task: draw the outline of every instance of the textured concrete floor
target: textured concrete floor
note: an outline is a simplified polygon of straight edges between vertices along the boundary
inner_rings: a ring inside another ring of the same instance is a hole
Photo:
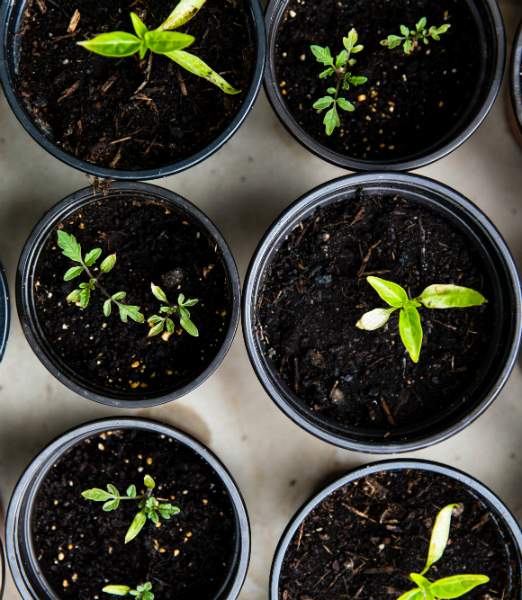
[[[209,445],[230,468],[245,496],[252,522],[253,552],[248,578],[240,600],[265,600],[270,564],[279,535],[292,514],[326,477],[377,458],[335,449],[303,432],[279,412],[261,388],[250,367],[240,333],[219,371],[195,392],[181,400],[161,408],[133,412],[179,426]],[[188,172],[157,182],[191,199],[214,219],[231,245],[243,275],[254,248],[267,227],[284,207],[308,189],[345,173],[308,154],[283,130],[262,93],[251,115],[238,134],[216,156]],[[6,504],[19,475],[33,455],[55,436],[76,424],[117,413],[78,397],[53,379],[30,351],[15,314],[6,356],[0,368],[0,501]],[[445,159],[419,172],[451,185],[472,199],[489,215],[507,239],[518,262],[522,261],[522,152],[510,134],[507,117],[507,85],[505,81],[502,94],[484,125],[466,145]],[[28,137],[12,116],[4,100],[0,98],[0,255],[13,290],[16,262],[27,235],[45,210],[68,194],[88,184],[87,178],[51,158]],[[520,484],[522,469],[522,378],[519,366],[493,407],[470,428],[447,442],[413,456],[445,462],[471,473],[492,487],[507,503],[518,517],[522,519],[522,495]],[[521,0],[501,0],[510,42],[522,13]],[[14,600],[20,597],[8,583],[6,599]]]

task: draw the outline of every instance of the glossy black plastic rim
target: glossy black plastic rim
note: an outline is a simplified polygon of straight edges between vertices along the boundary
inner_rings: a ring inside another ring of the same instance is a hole
[[[16,0],[3,0],[0,10],[0,79],[8,102],[18,120],[31,137],[50,154],[62,162],[78,170],[98,177],[128,181],[151,180],[176,174],[194,166],[208,158],[223,146],[238,130],[250,112],[256,100],[261,86],[266,56],[266,38],[263,14],[258,0],[248,0],[250,8],[256,49],[256,60],[251,82],[242,106],[224,131],[210,144],[195,154],[172,164],[153,169],[131,171],[100,167],[78,158],[62,150],[43,135],[26,112],[13,84],[14,76],[11,55],[12,37],[7,33],[10,16]]]
[[[256,249],[248,269],[242,295],[242,316],[243,334],[250,361],[260,382],[271,399],[297,425],[326,442],[347,449],[359,452],[389,454],[418,450],[446,440],[467,427],[486,411],[498,395],[505,384],[516,362],[522,336],[522,290],[517,268],[510,251],[498,230],[482,211],[458,192],[447,186],[426,177],[404,173],[383,172],[352,175],[339,178],[317,187],[297,200],[278,217],[268,230]],[[389,439],[365,440],[344,434],[333,433],[296,407],[299,403],[294,394],[286,388],[267,361],[255,332],[256,316],[255,306],[262,276],[271,256],[292,225],[311,213],[315,207],[347,191],[362,188],[397,191],[402,186],[403,190],[417,191],[436,196],[438,204],[442,207],[446,204],[454,212],[464,216],[472,223],[465,223],[470,230],[473,224],[487,240],[502,260],[503,275],[509,280],[511,296],[508,300],[513,309],[509,314],[512,325],[512,338],[506,342],[505,361],[495,380],[491,382],[483,399],[463,415],[455,414],[451,424],[443,427],[433,427],[431,432],[413,434],[411,439],[394,441]]]
[[[187,446],[207,462],[219,477],[228,493],[235,512],[237,540],[236,549],[236,559],[226,582],[214,600],[235,600],[239,594],[247,574],[251,548],[249,519],[245,503],[238,487],[228,470],[216,455],[190,435],[177,429],[152,420],[126,417],[119,419],[104,419],[90,422],[64,433],[47,446],[33,459],[20,478],[14,490],[8,507],[6,523],[6,549],[7,561],[17,589],[25,599],[39,599],[37,585],[42,586],[50,600],[59,600],[48,586],[38,568],[37,561],[31,547],[30,524],[31,508],[37,493],[39,485],[45,476],[48,468],[56,461],[63,452],[83,439],[108,430],[137,428],[165,435]]]
[[[18,264],[16,287],[16,301],[23,332],[35,354],[52,375],[74,392],[88,399],[103,404],[119,408],[142,408],[155,406],[172,401],[193,391],[215,372],[228,352],[233,341],[239,321],[241,288],[238,270],[229,246],[216,226],[203,212],[187,200],[174,192],[151,184],[137,183],[115,182],[102,192],[98,192],[92,187],[85,188],[67,197],[49,210],[34,228],[25,245]],[[219,249],[230,287],[231,313],[228,328],[221,347],[214,358],[203,372],[182,387],[166,394],[155,395],[143,394],[141,399],[136,399],[135,395],[116,392],[110,393],[105,389],[91,387],[81,381],[63,361],[59,361],[46,346],[45,336],[39,327],[33,300],[33,287],[32,283],[39,253],[49,234],[59,222],[83,206],[96,200],[131,193],[139,196],[155,198],[172,205],[192,218],[215,242]]]
[[[487,95],[477,109],[474,117],[470,119],[468,125],[437,148],[420,153],[415,156],[397,159],[393,161],[381,160],[359,160],[331,150],[317,141],[299,126],[289,110],[280,92],[276,75],[274,53],[279,24],[286,6],[290,0],[270,0],[266,10],[267,50],[264,83],[265,91],[274,111],[282,123],[292,136],[305,148],[320,158],[339,167],[354,171],[379,171],[383,170],[408,171],[426,166],[448,155],[468,140],[480,126],[489,113],[501,89],[506,59],[506,40],[504,22],[497,0],[476,0],[484,6],[490,17],[491,30],[495,32],[496,40],[494,67],[493,74],[486,82],[489,87]]]
[[[0,363],[4,355],[8,338],[10,326],[10,306],[9,291],[6,276],[0,263]]]
[[[269,600],[279,600],[279,579],[283,562],[287,549],[300,525],[315,507],[332,493],[341,487],[358,479],[380,472],[388,472],[409,469],[415,469],[443,475],[452,479],[468,487],[480,496],[485,502],[504,522],[512,535],[513,541],[518,552],[519,567],[522,571],[522,532],[516,520],[510,511],[497,495],[481,482],[460,470],[435,462],[419,460],[401,460],[397,461],[381,461],[356,469],[325,488],[302,506],[293,517],[284,532],[278,544],[271,570]],[[522,599],[522,589],[518,598]]]
[[[514,41],[511,68],[511,95],[512,103],[515,115],[520,133],[522,134],[522,87],[521,83],[522,75],[522,23],[521,21]]]

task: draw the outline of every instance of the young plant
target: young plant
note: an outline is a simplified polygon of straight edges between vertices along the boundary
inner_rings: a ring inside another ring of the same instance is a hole
[[[149,475],[145,475],[144,479],[145,491],[138,496],[136,485],[130,485],[126,491],[126,495],[122,496],[113,484],[107,484],[107,491],[99,488],[94,488],[83,491],[82,496],[87,500],[97,502],[103,502],[103,511],[108,512],[114,511],[118,509],[122,501],[131,501],[138,502],[138,510],[125,536],[125,543],[128,543],[138,536],[148,519],[155,524],[159,523],[161,519],[168,520],[173,516],[179,514],[180,510],[179,507],[173,505],[165,499],[153,497],[153,491],[156,486],[154,479]]]
[[[437,515],[432,532],[425,566],[421,573],[411,573],[409,577],[417,587],[402,594],[397,600],[440,600],[460,598],[477,587],[490,581],[489,577],[482,575],[465,574],[446,577],[433,582],[429,580],[425,576],[434,564],[442,558],[448,543],[453,511],[461,505],[452,504],[443,508]]]
[[[99,55],[112,58],[123,58],[138,54],[140,59],[144,58],[148,51],[152,53],[165,56],[189,72],[208,81],[221,89],[225,93],[231,95],[241,93],[231,85],[200,58],[186,51],[196,40],[193,36],[174,31],[189,22],[205,4],[206,0],[181,0],[166,20],[156,29],[150,30],[135,12],[131,12],[130,17],[136,35],[122,31],[117,31],[101,34],[87,41],[77,42],[80,46]]]
[[[373,276],[368,276],[367,281],[390,308],[378,308],[365,313],[356,324],[359,329],[373,331],[384,326],[395,311],[399,310],[399,331],[401,339],[412,361],[417,363],[419,359],[423,337],[423,332],[419,310],[421,306],[431,309],[467,308],[482,305],[487,301],[482,294],[470,288],[449,284],[434,284],[429,286],[416,298],[411,299],[406,291],[398,284]]]
[[[191,316],[188,308],[195,306],[200,301],[197,299],[186,299],[183,294],[178,294],[177,304],[171,304],[164,291],[153,283],[151,283],[151,289],[153,294],[162,304],[159,311],[161,315],[153,315],[148,319],[148,323],[151,328],[148,335],[152,337],[161,334],[165,331],[170,335],[174,333],[175,325],[172,316],[178,316],[181,327],[189,334],[194,337],[199,337],[199,331],[195,324],[191,320]]]
[[[427,18],[424,17],[419,20],[414,30],[404,25],[400,25],[400,31],[402,35],[390,35],[379,43],[384,46],[393,49],[401,45],[405,54],[410,55],[419,48],[421,43],[428,45],[431,39],[435,41],[440,41],[440,36],[447,32],[451,26],[450,24],[444,24],[439,27],[431,26],[428,30],[427,25]]]
[[[327,88],[327,95],[319,99],[313,104],[313,108],[319,113],[328,109],[323,120],[325,127],[326,134],[330,136],[336,128],[341,125],[338,109],[348,112],[353,112],[355,108],[354,104],[344,97],[340,95],[341,91],[349,91],[351,86],[360,86],[368,81],[367,77],[352,74],[351,69],[357,62],[352,56],[362,51],[364,47],[358,43],[358,35],[356,29],[351,29],[347,36],[343,38],[343,50],[334,59],[329,48],[316,45],[310,46],[311,51],[318,62],[326,67],[319,75],[319,79],[334,78],[334,85]]]
[[[154,600],[154,594],[152,591],[152,584],[148,582],[137,586],[137,588],[133,589],[125,585],[109,585],[104,587],[102,591],[107,594],[118,596],[125,596],[129,595],[132,596],[138,600]]]
[[[74,304],[83,310],[89,306],[91,300],[92,292],[98,289],[106,299],[103,305],[103,312],[106,317],[110,316],[113,304],[117,307],[121,321],[127,323],[129,318],[138,323],[144,323],[144,316],[140,311],[140,306],[126,304],[122,301],[126,298],[126,291],[120,291],[112,294],[100,283],[101,275],[110,273],[116,265],[116,253],[106,256],[99,265],[99,274],[95,275],[92,269],[101,257],[103,251],[98,247],[84,254],[80,245],[74,235],[69,234],[62,230],[57,231],[57,243],[65,256],[77,264],[69,268],[64,275],[64,281],[71,281],[83,275],[87,276],[88,281],[83,282],[66,297],[67,302]]]

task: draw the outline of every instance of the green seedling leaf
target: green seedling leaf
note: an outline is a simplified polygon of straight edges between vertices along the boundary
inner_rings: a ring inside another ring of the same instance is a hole
[[[401,309],[399,317],[399,330],[401,339],[411,359],[414,363],[418,363],[422,344],[423,334],[419,312],[414,306],[408,306],[408,307]]]
[[[180,324],[183,329],[190,335],[193,337],[199,337],[199,331],[195,324],[188,318],[181,318],[180,320]]]
[[[69,234],[62,230],[57,230],[57,241],[58,245],[62,251],[63,255],[75,262],[82,263],[82,257],[81,246],[73,235]]]
[[[102,253],[102,251],[100,248],[96,248],[87,253],[87,254],[84,259],[85,265],[89,267],[94,265],[100,257]]]
[[[415,573],[411,573],[410,575],[410,579],[422,590],[426,590],[430,587],[431,583],[427,578],[420,574]]]
[[[108,585],[101,590],[105,593],[118,596],[124,596],[128,595],[131,590],[131,588],[127,586],[123,585]]]
[[[148,28],[142,20],[135,12],[131,12],[130,15],[134,30],[137,36],[143,41],[145,35],[148,31]]]
[[[148,49],[158,54],[166,54],[177,50],[181,50],[190,46],[194,43],[195,39],[193,36],[177,32],[157,30],[145,33],[145,43]]]
[[[147,488],[152,490],[153,489],[154,489],[156,485],[154,479],[148,474],[144,476],[144,483]]]
[[[161,26],[161,29],[166,30],[170,30],[177,29],[187,23],[196,15],[206,2],[206,0],[181,0],[169,16]]]
[[[161,321],[152,326],[148,333],[148,337],[153,337],[159,335],[164,331],[165,325],[165,320],[161,318]],[[150,318],[149,320],[149,324],[151,324]]]
[[[126,298],[126,292],[122,291],[116,293],[110,298],[115,301],[117,302],[122,300]]]
[[[144,323],[145,319],[144,315],[140,311],[140,306],[120,304],[118,306],[119,311],[119,315],[122,322],[127,323],[129,318],[137,323]]]
[[[325,125],[326,133],[328,136],[332,135],[333,131],[340,126],[340,120],[336,106],[334,106],[327,111],[323,120],[323,124]]]
[[[81,495],[86,499],[91,501],[100,502],[105,502],[113,498],[113,495],[106,491],[102,489],[98,488],[94,488],[83,491]]]
[[[127,488],[126,493],[127,497],[132,498],[136,498],[137,494],[137,490],[135,485],[133,484]]]
[[[80,299],[81,295],[81,290],[79,289],[75,289],[66,297],[66,301],[69,303],[79,304]]]
[[[426,17],[422,17],[418,22],[416,25],[416,31],[418,32],[422,32],[426,27],[427,23],[427,19]]]
[[[400,30],[402,35],[407,38],[410,36],[410,30],[408,27],[404,25],[400,25]]]
[[[446,600],[459,598],[479,586],[487,583],[490,581],[489,577],[481,575],[463,574],[465,575],[457,575],[441,579],[431,584],[430,591],[435,598],[442,600]]]
[[[374,276],[370,276],[366,278],[368,283],[373,287],[383,301],[384,301],[389,305],[395,308],[400,308],[404,306],[408,303],[409,299],[407,292],[399,285],[393,282]]]
[[[133,34],[121,31],[101,34],[90,40],[79,42],[77,44],[92,52],[102,56],[114,58],[121,58],[131,56],[140,50],[141,44],[141,40]]]
[[[164,54],[172,60],[191,73],[204,79],[215,85],[225,93],[231,95],[239,94],[241,91],[235,88],[231,85],[222,77],[212,69],[202,60],[198,57],[183,50],[178,50]]]
[[[343,110],[347,112],[351,112],[355,111],[355,106],[350,102],[344,98],[340,97],[337,100],[337,105]]]
[[[83,267],[81,266],[76,266],[69,269],[68,269],[64,276],[64,281],[70,281],[76,278],[81,275],[84,271]]]
[[[112,303],[111,299],[108,299],[104,302],[103,307],[103,313],[105,317],[109,317],[111,315],[112,309]]]
[[[334,65],[333,58],[329,47],[323,47],[316,45],[311,45],[310,49],[312,53],[315,57],[318,62],[326,66],[333,67]]]
[[[147,520],[147,516],[143,511],[139,511],[135,516],[126,534],[125,539],[125,544],[127,544],[131,541],[135,539],[139,534],[143,528]]]
[[[158,286],[153,283],[151,283],[151,290],[154,296],[161,302],[168,303],[168,301],[165,292]]]
[[[470,288],[449,284],[434,284],[427,287],[418,298],[421,303],[428,308],[433,309],[468,308],[468,307],[479,306],[487,302],[486,298],[478,292]]]
[[[347,36],[343,38],[343,44],[348,54],[352,53],[358,41],[358,33],[353,27],[349,32]]]
[[[398,309],[392,308],[386,309],[382,308],[378,308],[365,313],[356,324],[356,327],[362,330],[369,331],[373,331],[382,327],[387,323],[392,313]]]
[[[120,498],[118,497],[104,503],[103,508],[102,506],[103,511],[108,512],[114,511],[115,509],[116,511],[120,504]]]
[[[417,588],[418,589],[413,589],[406,592],[400,596],[397,600],[426,600],[425,593],[421,590]]]
[[[87,308],[90,302],[91,292],[90,288],[88,287],[87,287],[80,290],[78,304],[81,309],[83,309]]]
[[[198,304],[199,303],[199,299],[188,299],[183,302],[183,306],[186,307],[192,307]]]
[[[108,256],[104,259],[100,265],[100,270],[104,273],[109,273],[114,267],[116,263],[117,259],[116,255],[115,253]]]
[[[393,35],[389,35],[386,40],[382,40],[380,43],[384,46],[388,47],[389,49],[393,49],[399,46],[403,43],[403,39],[401,36]]]
[[[459,507],[459,504],[451,504],[444,507],[437,515],[433,528],[431,536],[426,564],[420,575],[425,575],[432,565],[439,561],[443,555],[448,542],[453,512],[455,509]]]
[[[313,104],[313,108],[319,112],[321,112],[325,109],[330,107],[335,101],[333,97],[329,96],[326,96],[319,99]]]
[[[367,83],[368,79],[367,77],[363,76],[350,76],[349,81],[352,85],[357,86],[363,85],[363,84]]]

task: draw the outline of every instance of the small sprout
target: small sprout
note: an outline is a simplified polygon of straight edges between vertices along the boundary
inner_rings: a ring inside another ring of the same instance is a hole
[[[470,288],[449,284],[434,284],[426,288],[418,297],[411,299],[405,290],[398,284],[374,276],[370,276],[366,279],[379,295],[391,308],[371,310],[363,315],[356,324],[359,329],[372,331],[384,326],[395,311],[399,309],[399,331],[401,339],[412,361],[417,363],[419,359],[423,337],[423,332],[418,308],[422,306],[432,309],[468,308],[481,305],[487,302],[484,296],[478,292]]]
[[[189,308],[194,306],[200,301],[197,299],[186,299],[182,293],[178,295],[177,304],[173,305],[169,302],[165,293],[161,288],[153,283],[151,283],[151,290],[153,294],[162,304],[159,315],[153,315],[147,320],[150,327],[149,336],[152,337],[162,334],[166,329],[167,334],[172,334],[176,328],[172,318],[174,315],[178,316],[181,327],[190,335],[194,337],[199,337],[199,331],[195,324],[191,321]]]
[[[489,577],[482,575],[465,574],[446,577],[433,582],[429,580],[425,576],[434,564],[442,558],[448,543],[452,517],[454,510],[460,508],[460,504],[450,504],[439,511],[433,527],[425,567],[421,573],[412,573],[408,576],[418,586],[401,595],[397,600],[431,600],[460,598],[477,587],[490,581]]]
[[[144,58],[148,51],[167,57],[189,72],[208,81],[219,88],[225,93],[231,95],[241,93],[231,85],[200,58],[186,51],[196,40],[193,36],[174,31],[189,22],[199,11],[207,0],[181,0],[170,15],[157,29],[150,30],[136,13],[132,12],[130,18],[136,35],[123,31],[117,31],[101,34],[92,39],[77,43],[87,50],[105,57],[114,58],[123,58],[138,54],[140,59]]]
[[[133,589],[125,585],[108,585],[104,587],[102,591],[107,594],[118,596],[125,596],[129,595],[132,596],[138,600],[154,600],[154,594],[152,591],[152,584],[148,582],[137,586],[137,588]]]
[[[107,255],[99,265],[100,275],[95,276],[92,269],[101,257],[102,253],[101,248],[96,248],[83,255],[81,247],[74,235],[69,234],[62,230],[57,231],[58,244],[63,255],[78,264],[68,269],[64,276],[64,281],[71,281],[85,274],[88,278],[88,282],[83,282],[66,297],[66,302],[74,304],[83,310],[89,306],[93,292],[97,289],[107,298],[103,305],[103,312],[105,317],[110,317],[113,303],[117,306],[120,318],[126,324],[129,318],[138,323],[144,323],[144,315],[140,313],[140,306],[127,305],[121,302],[126,296],[126,292],[121,291],[111,295],[100,282],[101,275],[110,273],[115,266],[117,258],[115,254]]]
[[[326,67],[319,75],[320,80],[335,76],[335,84],[327,88],[327,95],[314,102],[313,108],[319,113],[327,109],[323,122],[326,134],[330,136],[341,123],[338,109],[348,112],[353,112],[355,108],[354,104],[340,94],[341,91],[349,91],[351,86],[360,86],[368,81],[367,77],[352,75],[351,68],[356,64],[356,60],[351,56],[362,51],[364,47],[358,43],[358,35],[356,29],[351,29],[347,36],[342,39],[344,48],[334,59],[329,48],[313,45],[309,48],[318,62]]]
[[[102,510],[106,512],[112,512],[119,508],[121,501],[134,501],[138,502],[138,510],[125,536],[125,543],[128,543],[138,536],[148,519],[155,524],[159,523],[161,519],[168,520],[173,516],[179,514],[180,510],[179,507],[173,505],[163,498],[157,498],[152,495],[152,492],[156,486],[154,479],[149,475],[145,475],[144,480],[145,489],[144,493],[138,495],[135,484],[128,487],[124,496],[121,495],[116,487],[112,484],[107,484],[106,489],[94,488],[82,492],[82,496],[87,500],[97,502],[103,502]]]
[[[406,55],[411,55],[416,49],[420,48],[421,43],[428,45],[430,40],[440,41],[440,36],[447,32],[451,26],[450,24],[444,24],[439,27],[431,26],[428,30],[427,25],[427,18],[424,17],[419,20],[414,29],[411,29],[404,25],[400,26],[401,35],[389,35],[387,39],[380,41],[381,45],[391,49],[397,48],[401,44]]]

